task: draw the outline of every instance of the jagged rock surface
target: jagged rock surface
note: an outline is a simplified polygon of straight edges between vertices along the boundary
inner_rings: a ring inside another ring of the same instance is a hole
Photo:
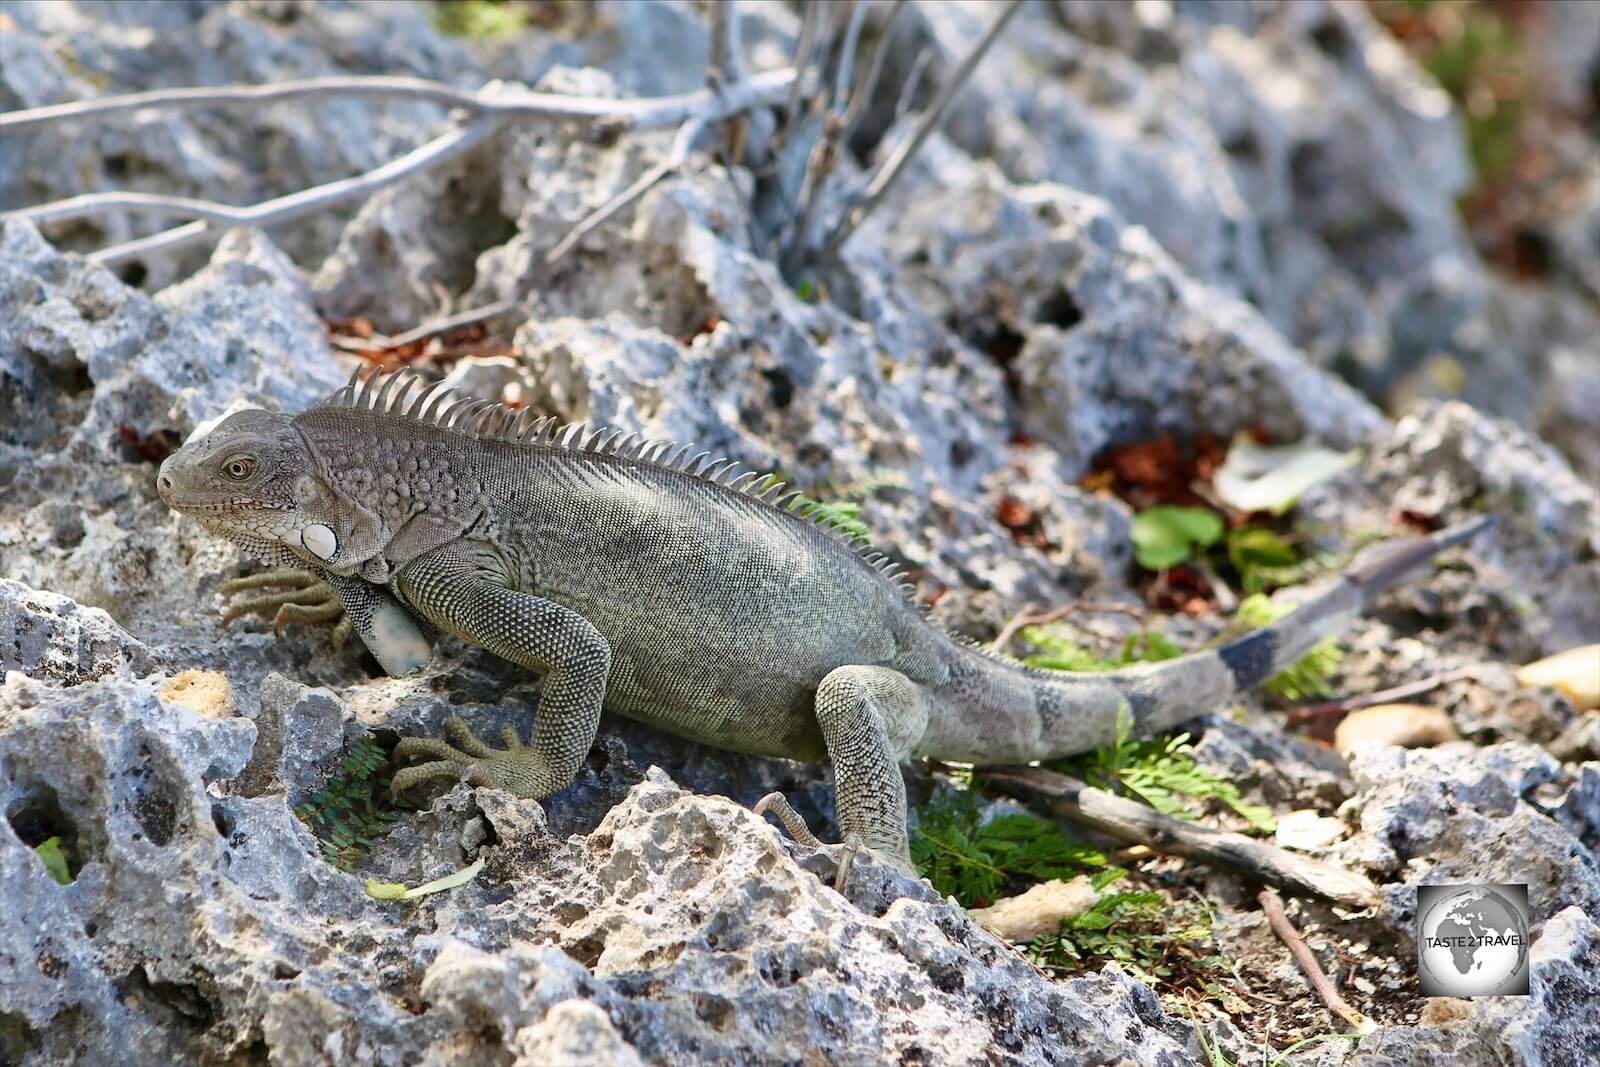
[[[369,316],[384,330],[505,296],[523,301],[508,357],[456,364],[461,389],[710,448],[813,486],[871,484],[862,507],[875,539],[916,568],[941,620],[987,638],[1023,604],[1127,595],[1129,509],[1075,485],[1094,452],[1117,441],[1262,427],[1368,447],[1365,465],[1306,495],[1302,509],[1330,530],[1381,529],[1398,509],[1447,520],[1478,508],[1505,517],[1496,535],[1359,625],[1339,685],[1354,693],[1470,664],[1488,672],[1600,634],[1600,503],[1537,437],[1462,404],[1425,404],[1395,423],[1326,368],[1392,405],[1405,373],[1444,351],[1470,369],[1474,402],[1544,428],[1570,453],[1592,426],[1583,342],[1596,336],[1593,307],[1565,291],[1512,291],[1476,262],[1452,208],[1465,179],[1460,138],[1436,93],[1351,4],[1121,5],[1063,2],[1026,9],[881,211],[858,234],[828,289],[804,300],[748,234],[749,178],[700,155],[541,279],[537,263],[573,222],[660,159],[671,132],[580,144],[555,129],[516,128],[451,166],[383,191],[360,208],[111,271],[66,254],[150,231],[152,219],[108,217],[64,228],[0,225],[0,841],[0,1060],[35,1064],[766,1063],[1188,1063],[1201,1054],[1191,1027],[1118,969],[1052,984],[926,889],[873,869],[853,906],[817,880],[823,868],[741,807],[781,789],[826,837],[833,816],[826,770],[712,751],[609,718],[575,785],[540,805],[457,786],[377,841],[358,874],[412,885],[487,860],[475,882],[416,904],[380,903],[326,861],[293,811],[322,789],[355,739],[438,732],[452,713],[485,730],[525,722],[538,685],[519,669],[448,641],[421,676],[385,680],[358,650],[335,655],[318,632],[216,624],[216,586],[243,571],[237,552],[161,507],[151,484],[160,452],[235,402],[296,410],[343,381],[320,317]],[[1262,803],[1342,809],[1355,834],[1336,848],[1392,887],[1366,928],[1394,959],[1378,984],[1404,996],[1408,880],[1536,880],[1535,996],[1434,1022],[1396,1016],[1366,1041],[1320,1050],[1329,1062],[1566,1064],[1595,1039],[1598,797],[1594,719],[1506,681],[1445,704],[1468,736],[1520,743],[1339,759],[1260,720],[1198,719],[1199,755]],[[704,16],[690,3],[571,5],[566,24],[474,50],[432,32],[423,8],[398,4],[16,4],[0,0],[0,108],[134,89],[345,72],[413,73],[474,87],[492,73],[598,95],[682,92],[704,84]],[[242,201],[371,167],[443,128],[434,106],[345,102],[231,112],[142,112],[130,123],[43,129],[0,154],[0,206],[115,186]],[[984,15],[980,5],[915,4],[888,59],[891,80],[930,48],[929,85],[948,75]],[[224,674],[238,714],[212,718],[163,699],[169,677],[191,668]],[[799,20],[752,4],[745,42],[763,65],[784,61]],[[1565,278],[1597,278],[1591,226],[1557,242]],[[68,844],[74,881],[57,885],[31,848],[52,835]],[[1255,918],[1240,884],[1218,875],[1208,886],[1241,929]],[[1569,88],[1594,43],[1575,31],[1553,76]],[[996,515],[1011,500],[1034,515],[1038,533],[1021,543]],[[859,142],[905,133],[874,106]],[[1281,997],[1307,994],[1277,948]],[[1541,383],[1527,357],[1546,340],[1555,372]],[[1197,643],[1216,630],[1203,620],[1177,625]],[[1256,1050],[1221,1027],[1235,1059]]]

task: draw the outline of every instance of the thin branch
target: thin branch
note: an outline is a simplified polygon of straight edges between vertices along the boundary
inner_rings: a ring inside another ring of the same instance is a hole
[[[1292,725],[1300,725],[1323,718],[1345,715],[1364,708],[1408,699],[1457,681],[1473,678],[1477,672],[1470,668],[1459,668],[1424,679],[1368,694],[1291,708],[1287,714],[1287,721]]]
[[[801,31],[793,61],[793,68],[797,75],[789,87],[784,106],[784,122],[786,131],[794,125],[797,105],[805,72],[817,37],[817,27],[820,21],[821,0],[803,0],[803,15]]]
[[[1005,625],[990,645],[991,651],[1001,652],[1024,626],[1041,625],[1058,621],[1076,613],[1111,613],[1127,615],[1143,623],[1146,617],[1144,610],[1134,605],[1108,602],[1076,601],[1059,608],[1039,613],[1030,605],[1017,612]]]
[[[707,123],[700,119],[691,119],[680,128],[668,155],[629,186],[582,218],[541,260],[532,271],[531,287],[541,284],[553,266],[572,251],[588,233],[634,202],[663,180],[681,169],[693,147],[694,142]],[[368,349],[397,349],[438,335],[497,318],[515,309],[521,301],[508,299],[429,322],[388,339],[368,339],[363,346]]]
[[[932,47],[925,47],[919,53],[913,64],[897,101],[894,113],[893,124],[898,125],[910,112],[933,55]]]
[[[740,14],[737,0],[711,0],[709,7],[709,56],[707,72],[708,87],[716,93],[741,80],[742,72],[739,56],[740,44]]]
[[[1375,1023],[1345,1001],[1322,970],[1310,948],[1288,918],[1282,900],[1271,888],[1261,890],[1258,899],[1273,931],[1289,949],[1316,992],[1331,1012],[1364,1034],[1377,1030]]]
[[[851,138],[865,115],[868,104],[873,97],[885,63],[891,40],[892,29],[905,4],[905,0],[893,0],[889,10],[879,31],[880,35],[866,74],[862,82],[851,96],[839,140],[841,145],[848,146]]]
[[[707,124],[702,119],[691,119],[681,127],[667,156],[628,187],[585,217],[546,255],[535,273],[537,277],[571,251],[583,237],[615,214],[636,201],[657,184],[680,169],[691,151],[695,140]]]
[[[115,113],[154,107],[184,109],[258,104],[302,97],[359,96],[423,99],[481,114],[521,119],[537,117],[578,120],[612,120],[621,131],[676,126],[705,109],[709,93],[702,91],[653,98],[622,100],[534,92],[493,82],[476,92],[422,78],[343,76],[288,81],[273,84],[183,88],[121,95],[0,113],[0,134],[14,133],[55,122],[101,117]],[[786,91],[794,72],[785,68],[752,76],[748,83],[763,102],[769,99],[770,90]]]
[[[90,259],[107,265],[206,239],[220,225],[272,226],[336,204],[365,198],[382,187],[472,150],[514,118],[536,115],[591,118],[614,130],[641,130],[691,122],[710,122],[780,98],[794,79],[794,71],[783,69],[757,75],[717,94],[708,90],[644,100],[609,100],[507,91],[494,84],[470,99],[469,107],[485,112],[402,156],[364,174],[334,181],[244,208],[195,199],[124,193],[91,194],[1,214],[0,218],[35,218],[49,221],[120,209],[198,216],[197,221],[92,253]],[[342,78],[270,86],[228,87],[218,90],[173,90],[64,105],[11,113],[0,120],[13,120],[11,131],[50,121],[95,116],[127,109],[129,99],[141,107],[170,101],[178,106],[200,106],[208,100],[228,103],[331,92],[356,82],[356,91],[374,79]],[[414,96],[433,83],[415,79],[375,79],[392,92],[394,81],[405,83]],[[441,85],[453,101],[460,91]]]
[[[330,182],[239,210],[237,225],[268,227],[344,202],[362,199],[417,172],[469,152],[497,132],[503,120],[486,115],[455,128],[400,157],[362,175]],[[211,223],[203,220],[103,249],[88,256],[92,261],[109,265],[201,240],[215,230]],[[74,199],[81,202],[99,196],[116,197],[123,194],[91,194]],[[26,218],[28,212],[49,209],[52,205],[12,213]],[[211,205],[218,210],[225,205]]]
[[[366,350],[375,350],[385,351],[402,348],[426,339],[497,318],[516,309],[521,302],[516,299],[505,299],[494,303],[434,320],[395,336],[386,339],[374,337],[366,340],[361,347]]]
[[[852,0],[852,6],[835,73],[832,106],[837,111],[842,111],[846,105],[856,52],[868,7],[867,0]]]
[[[868,185],[861,201],[846,212],[821,249],[824,258],[833,256],[865,218],[880,204],[907,165],[933,131],[940,125],[951,102],[1009,21],[1022,8],[1023,0],[1009,0],[1007,6],[993,21],[945,85],[931,107],[921,118],[913,133],[895,149]]]
[[[1369,907],[1379,900],[1378,888],[1364,876],[1240,834],[1220,830],[1165,815],[1144,804],[1090,786],[1080,780],[1041,767],[1010,767],[981,771],[984,781],[1017,788],[1046,799],[1053,813],[1122,840],[1147,846],[1153,850],[1237,870],[1258,883],[1276,886],[1290,892],[1324,898],[1350,906]]]

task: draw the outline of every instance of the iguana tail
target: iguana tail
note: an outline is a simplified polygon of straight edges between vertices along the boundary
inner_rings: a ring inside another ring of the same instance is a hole
[[[1080,753],[1113,742],[1120,714],[1130,714],[1136,734],[1157,733],[1213,708],[1280,673],[1311,651],[1317,643],[1342,631],[1385,590],[1430,561],[1436,554],[1474,538],[1497,520],[1486,516],[1424,537],[1386,543],[1367,552],[1343,575],[1312,593],[1281,619],[1217,648],[1108,673],[1079,673],[1039,670],[976,648],[966,648],[950,688],[968,708],[936,708],[920,753],[989,765],[1037,760]]]

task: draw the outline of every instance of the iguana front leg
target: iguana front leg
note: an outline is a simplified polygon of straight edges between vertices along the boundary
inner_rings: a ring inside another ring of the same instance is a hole
[[[490,579],[467,555],[448,545],[412,562],[400,573],[398,585],[402,597],[424,618],[504,658],[545,674],[529,743],[521,744],[513,727],[505,731],[506,748],[496,750],[479,739],[458,719],[445,724],[455,746],[432,738],[404,738],[394,750],[398,762],[418,755],[431,761],[401,769],[392,778],[395,793],[432,778],[447,777],[503,788],[517,796],[543,798],[572,782],[596,735],[610,664],[610,647],[589,621],[559,604],[508,588]]]
[[[275,633],[280,634],[288,623],[317,623],[337,620],[330,636],[335,650],[343,648],[354,631],[353,626],[333,588],[317,573],[308,569],[287,568],[271,570],[227,581],[220,586],[223,597],[232,598],[243,592],[266,589],[279,591],[235,598],[222,613],[223,626],[246,614],[253,614],[272,619]]]
[[[316,623],[338,619],[331,636],[335,649],[342,649],[352,634],[358,636],[388,675],[397,677],[418,670],[431,656],[431,646],[410,615],[387,590],[357,578],[323,574],[307,569],[276,569],[222,583],[221,591],[225,596],[265,588],[281,591],[240,598],[229,605],[223,615],[223,625],[247,613],[273,618],[275,632],[281,633],[287,623]]]

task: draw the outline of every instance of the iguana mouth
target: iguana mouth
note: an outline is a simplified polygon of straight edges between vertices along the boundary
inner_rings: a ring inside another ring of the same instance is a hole
[[[192,513],[230,512],[243,509],[258,511],[291,511],[292,505],[285,503],[269,502],[247,497],[237,497],[222,501],[211,500],[205,501],[186,501],[175,498],[169,494],[162,494],[164,502],[172,508],[181,512]]]

